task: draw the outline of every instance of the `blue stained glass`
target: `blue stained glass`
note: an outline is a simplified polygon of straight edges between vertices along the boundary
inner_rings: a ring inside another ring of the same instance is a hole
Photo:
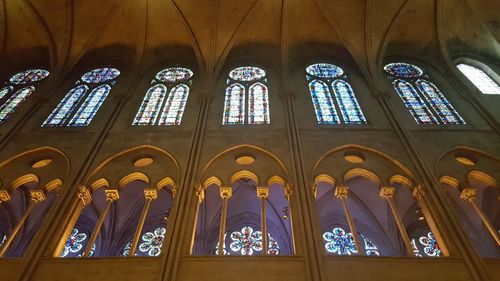
[[[161,84],[153,86],[149,89],[133,122],[133,125],[154,125],[158,117],[161,105],[162,105],[166,95],[167,91],[167,87]]]
[[[268,89],[264,84],[260,83],[256,83],[251,86],[249,90],[248,119],[248,124],[269,124],[270,122],[269,106],[268,95]]]
[[[181,84],[176,86],[171,90],[163,109],[162,115],[160,119],[159,125],[180,125],[186,104],[188,98],[189,92],[189,88],[186,84]]]
[[[83,251],[83,243],[87,238],[87,234],[79,232],[79,230],[75,228],[74,228],[67,241],[60,255],[60,257],[65,257],[69,255],[71,253],[79,253],[82,249]]]
[[[434,84],[425,80],[421,79],[416,82],[418,88],[422,93],[426,99],[437,113],[439,117],[444,124],[465,124],[465,122],[462,118],[440,91]]]
[[[83,97],[88,90],[88,87],[85,85],[81,85],[76,87],[69,91],[63,99],[44,122],[42,125],[43,127],[48,126],[56,126],[63,125],[69,117],[70,114],[74,111],[76,107]]]
[[[83,82],[90,83],[101,83],[107,81],[112,80],[116,78],[120,75],[120,71],[116,69],[112,68],[103,68],[99,69],[95,69],[84,74],[81,79]]]
[[[245,88],[240,84],[234,84],[226,88],[224,116],[223,121],[223,125],[230,124],[244,124],[245,120]]]
[[[4,97],[12,91],[13,91],[13,87],[11,86],[7,86],[3,88],[0,91],[0,99],[4,98]]]
[[[309,87],[311,95],[317,118],[319,124],[337,124],[341,122],[335,108],[331,94],[327,84],[319,80],[314,80],[309,83]]]
[[[229,73],[229,77],[233,79],[234,80],[241,81],[245,82],[258,80],[263,78],[267,75],[266,74],[264,70],[260,68],[251,66],[248,66],[244,67],[239,67],[233,70]]]
[[[314,76],[322,78],[333,78],[343,76],[344,72],[341,68],[332,64],[322,63],[317,63],[319,64],[314,64],[309,66],[306,68],[306,72],[311,75]]]
[[[384,69],[389,75],[405,78],[416,78],[422,76],[424,72],[423,71],[422,69],[414,65],[406,63],[390,63],[385,66]]]
[[[393,85],[396,91],[399,95],[410,112],[418,124],[438,124],[437,120],[434,115],[429,108],[421,98],[418,94],[415,88],[409,83],[403,80],[397,79],[393,81]]]
[[[150,256],[159,256],[161,253],[161,249],[166,232],[166,228],[164,227],[158,227],[152,232],[146,232],[142,237],[142,241],[144,241],[140,244],[138,248],[140,252],[145,253]]]
[[[17,91],[3,104],[0,107],[0,122],[5,122],[8,118],[14,111],[18,105],[24,101],[27,98],[35,91],[35,87],[31,86],[28,86]]]
[[[104,101],[112,88],[108,85],[101,85],[93,90],[84,102],[77,112],[69,122],[68,126],[86,126],[90,123]]]
[[[257,252],[262,252],[263,248],[262,243],[262,231],[255,231],[251,226],[245,226],[240,231],[236,231],[232,232],[230,236],[231,240],[229,247],[231,251],[227,251],[225,242],[223,246],[223,251],[224,255],[231,255],[231,253],[238,255],[246,256],[250,256]],[[268,255],[279,255],[280,252],[280,248],[276,240],[267,232],[268,238]],[[217,245],[215,251],[216,255],[218,250],[219,245]],[[226,239],[227,233],[224,236]]]
[[[30,69],[32,70],[28,70],[18,73],[11,77],[9,81],[13,84],[18,85],[26,84],[36,82],[45,79],[49,74],[50,73],[46,70],[40,69]]]
[[[169,68],[162,71],[157,74],[156,77],[159,81],[169,83],[173,83],[190,79],[193,75],[192,71],[186,68],[176,67],[172,68]]]
[[[426,236],[422,236],[418,239],[414,238],[411,242],[415,256],[419,257],[423,257],[424,255],[428,257],[438,257],[442,255],[442,253],[432,232],[428,232]],[[422,254],[422,250],[424,254],[423,256]]]
[[[341,111],[344,123],[349,124],[362,124],[366,123],[366,120],[351,87],[347,82],[343,80],[337,79],[332,84],[332,88],[334,89],[335,95]]]
[[[325,248],[328,253],[340,255],[350,255],[357,254],[357,252],[354,240],[352,233],[348,233],[343,229],[339,227],[335,227],[331,232],[324,232],[323,237],[325,244]],[[378,249],[373,242],[369,240],[362,234],[359,235],[364,242],[364,247],[365,255],[372,256],[380,256]]]

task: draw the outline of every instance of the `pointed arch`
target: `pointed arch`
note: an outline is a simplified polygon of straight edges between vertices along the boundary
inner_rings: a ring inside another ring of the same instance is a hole
[[[394,88],[413,117],[418,124],[437,124],[437,119],[419,95],[415,88],[408,82],[404,80],[400,79],[395,79],[392,84]]]
[[[420,79],[416,81],[418,89],[421,91],[425,98],[437,113],[443,124],[465,124],[465,122],[460,115],[451,104],[448,100],[441,92],[436,85],[429,81],[424,79]]]
[[[75,87],[68,92],[63,99],[44,122],[42,126],[56,126],[64,124],[72,113],[73,113],[76,107],[80,102],[83,97],[89,89],[87,85],[80,85]]]
[[[463,75],[467,77],[469,81],[473,83],[479,91],[483,94],[489,94],[500,95],[500,85],[489,75],[484,71],[478,67],[469,64],[463,63],[458,63],[457,67]]]
[[[16,107],[26,99],[35,91],[35,87],[33,86],[27,86],[15,92],[0,108],[0,122],[5,122],[8,118],[14,111]]]
[[[68,125],[71,126],[86,126],[90,123],[109,93],[111,89],[110,85],[104,84],[94,89],[86,99],[82,105],[77,112],[70,121]]]
[[[320,80],[316,79],[309,83],[309,88],[314,108],[315,108],[316,116],[319,124],[337,124],[341,122],[338,115],[329,89],[327,84]]]
[[[167,91],[167,87],[162,84],[158,84],[149,88],[149,89],[133,121],[133,125],[154,125],[158,117],[161,105],[162,105],[166,95]]]
[[[350,84],[344,80],[340,79],[336,79],[332,84],[332,87],[335,93],[335,96],[339,105],[345,124],[362,124],[366,123],[365,117],[361,109]]]
[[[244,86],[239,83],[235,83],[226,88],[225,101],[224,112],[223,125],[236,124],[244,124],[245,120],[245,90]]]
[[[164,106],[162,114],[159,125],[180,125],[186,104],[189,94],[189,87],[185,84],[181,84],[172,88],[170,92],[165,105]]]

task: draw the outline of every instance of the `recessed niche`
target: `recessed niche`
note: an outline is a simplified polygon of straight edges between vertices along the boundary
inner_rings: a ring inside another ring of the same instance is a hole
[[[139,167],[145,167],[150,165],[154,162],[154,158],[149,156],[144,156],[146,157],[141,157],[134,160],[134,166]]]
[[[236,157],[235,162],[240,165],[247,165],[251,164],[255,162],[255,157],[251,155],[241,155]]]
[[[44,158],[46,159],[42,159],[37,161],[32,164],[32,168],[36,168],[35,169],[44,167],[49,165],[53,160],[50,158]]]
[[[344,158],[347,162],[355,164],[359,164],[364,162],[365,160],[364,155],[358,152],[347,152],[345,153],[344,154]]]
[[[466,153],[456,153],[455,156],[456,161],[463,165],[469,166],[473,166],[476,164],[476,160],[473,156]]]

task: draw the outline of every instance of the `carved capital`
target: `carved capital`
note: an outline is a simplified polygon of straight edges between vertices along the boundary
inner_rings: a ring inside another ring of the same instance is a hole
[[[264,198],[268,198],[269,194],[269,188],[267,187],[257,187],[257,196],[262,199]]]
[[[11,198],[9,192],[6,190],[0,190],[0,203],[5,202],[11,201],[10,200]]]
[[[220,195],[222,199],[230,199],[228,198],[232,197],[232,187],[220,187]]]
[[[147,200],[156,200],[158,196],[158,192],[157,192],[156,188],[147,188],[145,189],[144,190],[145,199]]]
[[[335,190],[334,191],[334,196],[337,198],[342,199],[346,199],[348,197],[349,189],[347,186],[336,186]]]
[[[390,187],[383,187],[380,189],[379,196],[383,198],[390,199],[392,199],[394,195],[395,189],[396,188],[392,187],[388,186]]]
[[[196,186],[196,195],[198,199],[198,203],[201,204],[203,201],[205,197],[205,194],[204,189],[200,184],[197,188]]]
[[[84,206],[85,206],[89,205],[92,201],[92,198],[89,189],[85,186],[80,186],[77,195],[77,197],[83,202]]]
[[[114,189],[106,189],[105,192],[106,197],[106,201],[115,201],[119,199],[119,194],[118,190]]]
[[[414,188],[413,193],[412,193],[414,197],[418,200],[419,200],[424,196],[424,192],[422,187],[419,185]]]
[[[460,198],[467,201],[471,201],[476,199],[477,197],[477,189],[471,188],[464,188],[461,193]]]
[[[30,190],[30,200],[33,202],[38,203],[44,201],[46,199],[45,192],[42,190]]]

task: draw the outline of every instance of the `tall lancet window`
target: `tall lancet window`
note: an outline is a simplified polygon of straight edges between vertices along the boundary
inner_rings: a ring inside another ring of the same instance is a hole
[[[477,67],[467,64],[461,63],[457,65],[457,67],[480,91],[483,94],[491,94],[500,95],[500,85],[496,82],[486,73],[481,69]]]
[[[341,68],[332,64],[322,63],[310,65],[306,70],[306,77],[309,83],[309,88],[311,96],[317,119],[319,124],[338,124],[342,123],[349,124],[366,124],[367,122],[351,86],[348,82],[347,77]],[[341,119],[337,112],[341,113],[342,121]]]
[[[31,69],[16,74],[9,79],[0,90],[0,123],[4,123],[13,112],[14,112],[18,105],[28,98],[31,94],[35,92],[35,88],[41,80],[45,79],[49,75],[49,71],[41,69]]]
[[[103,68],[90,71],[84,74],[75,84],[75,85],[66,95],[43,123],[41,127],[60,126],[73,126],[77,127],[88,126],[108,95],[112,88],[116,84],[116,79],[120,74],[119,70],[112,68]]]
[[[383,68],[392,81],[393,87],[403,101],[415,120],[419,124],[465,124],[465,122],[448,100],[441,92],[436,85],[431,82],[429,76],[420,68],[414,65],[403,63],[390,63]]]
[[[246,124],[270,124],[269,102],[266,72],[261,68],[250,66],[234,68],[230,73],[227,81],[228,87],[226,88],[224,110],[223,121],[223,125]]]
[[[168,68],[159,72],[151,83],[151,86],[147,92],[137,113],[132,124],[135,125],[180,125],[188,97],[189,93],[189,86],[194,72],[186,68],[174,67],[176,68]]]

